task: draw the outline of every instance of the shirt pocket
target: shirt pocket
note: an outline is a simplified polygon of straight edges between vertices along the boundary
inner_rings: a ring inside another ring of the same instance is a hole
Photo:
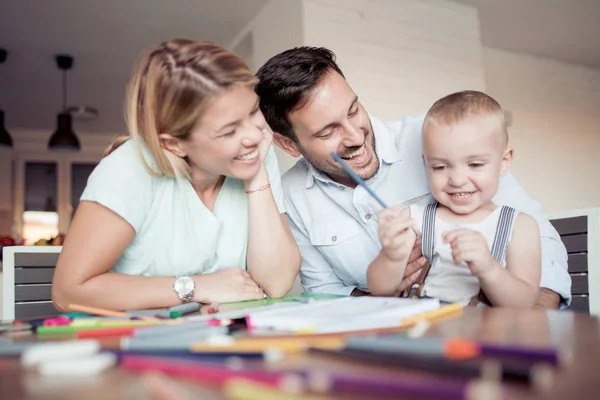
[[[361,230],[359,224],[354,220],[341,220],[339,221],[331,221],[321,224],[311,232],[310,237],[311,244],[325,257],[332,267],[339,278],[347,285],[358,285],[362,288],[366,283],[366,269],[369,263],[366,252],[362,251],[364,243],[360,243],[365,239],[361,234]]]
[[[310,237],[311,243],[315,246],[336,246],[342,244],[349,239],[359,234],[360,230],[357,222],[353,220],[344,220],[342,221],[329,221],[323,224],[319,225],[311,232]]]

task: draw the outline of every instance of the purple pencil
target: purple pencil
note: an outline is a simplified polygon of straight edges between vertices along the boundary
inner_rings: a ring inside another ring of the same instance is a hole
[[[496,357],[511,357],[536,362],[545,362],[554,365],[559,365],[569,361],[569,357],[552,348],[539,348],[499,345],[480,343],[478,345],[482,355]]]
[[[385,377],[366,374],[339,372],[332,373],[323,371],[314,371],[307,375],[307,386],[314,391],[333,394],[343,393],[366,394],[377,397],[413,396],[418,398],[455,399],[465,400],[476,399],[492,400],[501,398],[500,386],[497,382],[478,380],[467,381],[453,380],[441,378],[420,378],[413,376],[394,375]]]

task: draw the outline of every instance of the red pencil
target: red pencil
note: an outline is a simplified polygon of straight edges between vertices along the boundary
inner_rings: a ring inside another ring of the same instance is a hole
[[[287,372],[266,371],[259,369],[232,369],[224,364],[212,363],[202,363],[186,360],[180,360],[170,359],[166,357],[155,357],[131,355],[124,355],[121,360],[121,366],[127,369],[135,371],[160,371],[168,375],[191,378],[219,385],[223,384],[228,380],[235,377],[242,377],[283,389],[294,390],[300,389],[303,385],[299,377],[296,378],[293,373]]]
[[[76,334],[78,339],[87,338],[91,338],[111,336],[130,336],[140,327],[133,326],[129,327],[119,327],[103,328],[83,330],[79,330]]]

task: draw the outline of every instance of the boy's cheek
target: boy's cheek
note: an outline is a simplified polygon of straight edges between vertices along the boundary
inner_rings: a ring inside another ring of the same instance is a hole
[[[441,191],[444,186],[444,183],[442,178],[441,180],[439,175],[430,175],[430,188],[432,192],[437,192]]]

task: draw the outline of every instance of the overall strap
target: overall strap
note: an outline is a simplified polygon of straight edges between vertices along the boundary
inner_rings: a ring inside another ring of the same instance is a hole
[[[427,258],[428,263],[424,265],[416,282],[411,287],[406,294],[406,297],[413,298],[420,298],[423,286],[430,270],[433,258],[435,237],[435,219],[438,202],[428,203],[423,212],[422,231],[422,254]]]
[[[434,250],[435,234],[435,219],[438,202],[428,204],[425,208],[423,213],[422,230],[422,253],[428,260],[431,264]]]
[[[492,244],[491,255],[500,265],[504,262],[508,245],[508,241],[516,210],[514,208],[507,206],[502,206],[496,229],[494,240]],[[482,289],[477,296],[473,298],[470,304],[475,304],[479,302],[492,306],[492,305]]]
[[[516,210],[514,208],[507,206],[502,206],[491,251],[492,257],[501,265],[505,259],[510,234]]]

